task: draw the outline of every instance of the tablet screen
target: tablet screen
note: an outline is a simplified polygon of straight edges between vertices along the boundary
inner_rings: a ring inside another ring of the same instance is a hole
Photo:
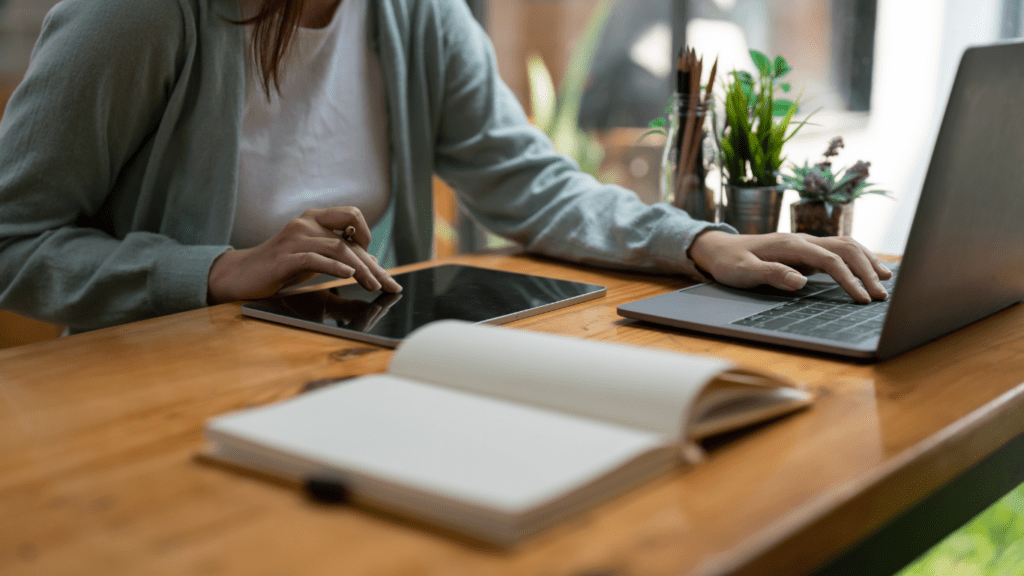
[[[392,277],[404,288],[400,294],[367,291],[356,283],[300,294],[284,296],[245,304],[242,309],[244,315],[392,347],[417,328],[435,320],[450,319],[499,324],[605,295],[605,287],[597,285],[460,265],[442,265],[417,271],[396,274]]]

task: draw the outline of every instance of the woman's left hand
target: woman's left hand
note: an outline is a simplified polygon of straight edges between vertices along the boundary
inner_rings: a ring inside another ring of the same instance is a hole
[[[798,290],[806,284],[807,278],[795,268],[820,270],[829,274],[855,301],[863,303],[887,298],[888,293],[879,281],[891,278],[892,272],[885,267],[876,256],[850,237],[829,237],[821,238],[804,234],[775,233],[758,235],[742,235],[710,230],[699,234],[690,246],[689,255],[697,266],[719,282],[739,288],[751,288],[764,284],[787,291]]]

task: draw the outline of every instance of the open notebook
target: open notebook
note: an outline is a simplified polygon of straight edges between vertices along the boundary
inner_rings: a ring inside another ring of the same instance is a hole
[[[694,440],[775,417],[807,405],[811,396],[774,375],[731,365],[728,361],[446,320],[418,329],[398,348],[387,373],[352,379],[270,406],[233,413],[210,420],[206,428],[207,457],[293,481],[326,480],[343,483],[354,500],[501,545],[510,544],[667,471],[695,449]]]

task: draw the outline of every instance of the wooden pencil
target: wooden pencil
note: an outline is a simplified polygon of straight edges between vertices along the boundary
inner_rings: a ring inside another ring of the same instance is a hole
[[[703,136],[703,121],[695,127],[694,133],[691,135],[695,140],[695,144],[689,148],[688,152],[689,156],[685,157],[684,161],[684,165],[690,174],[696,174],[698,169],[697,165],[702,146]],[[699,102],[702,111],[705,116],[710,113],[710,102],[713,84],[716,75],[717,67],[717,58],[716,58],[709,76],[709,80],[705,90],[703,99]],[[703,66],[698,66],[697,79],[696,83],[699,87],[700,69]],[[695,98],[699,98],[699,91]]]
[[[682,141],[677,162],[677,168],[674,204],[678,207],[684,207],[692,185],[688,181],[690,175],[694,174],[693,163],[696,159],[696,151],[699,147],[697,108],[700,97],[700,79],[702,64],[701,60],[697,58],[695,50],[691,48],[686,54],[684,61],[684,72],[688,79],[686,83],[688,90],[684,93],[687,102],[685,120],[682,124]]]

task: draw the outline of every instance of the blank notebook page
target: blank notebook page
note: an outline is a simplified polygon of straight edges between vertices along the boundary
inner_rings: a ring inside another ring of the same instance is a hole
[[[449,498],[513,513],[527,511],[604,474],[646,452],[665,445],[666,441],[655,433],[384,375],[332,386],[268,408],[216,419],[211,429],[345,470]]]

